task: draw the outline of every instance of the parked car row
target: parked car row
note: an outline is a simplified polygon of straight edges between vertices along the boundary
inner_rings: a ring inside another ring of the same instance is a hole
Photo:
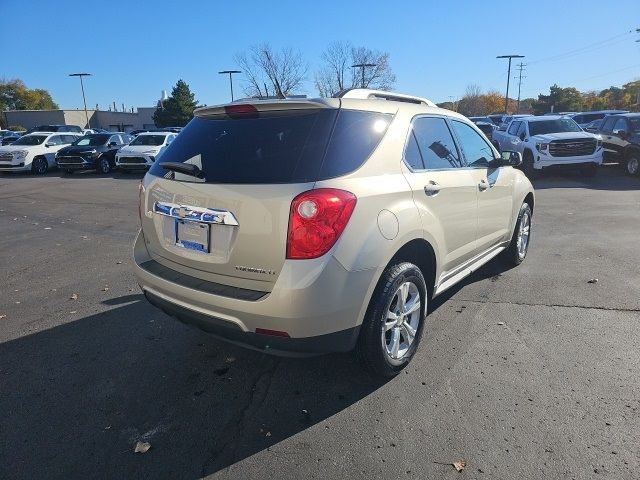
[[[585,175],[591,176],[597,173],[597,167],[605,161],[620,163],[630,175],[639,175],[640,143],[640,114],[616,110],[605,110],[596,112],[561,112],[561,114],[546,114],[541,116],[525,115],[473,117],[469,117],[492,142],[497,149],[519,151],[523,157],[523,169],[530,177],[544,170],[568,167],[577,168]],[[487,120],[493,124],[489,126]]]
[[[65,132],[61,131],[47,132],[38,130],[21,136],[10,144],[0,147],[0,172],[29,172],[42,175],[52,168],[60,168],[70,175],[77,170],[93,170],[105,174],[116,168],[124,170],[146,170],[154,163],[156,159],[173,140],[178,135],[170,131],[141,132],[137,137],[123,132],[93,133],[84,135],[80,132]]]

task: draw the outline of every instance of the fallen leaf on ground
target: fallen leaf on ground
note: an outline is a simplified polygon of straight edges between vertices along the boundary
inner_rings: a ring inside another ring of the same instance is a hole
[[[271,436],[271,432],[266,432],[266,435],[264,436],[269,437]]]
[[[122,261],[117,261],[116,264],[122,264]]]
[[[466,466],[466,462],[463,460],[460,461],[451,463],[453,464],[451,465],[459,472],[463,471],[464,470]]]
[[[497,325],[501,326],[506,324],[503,322],[499,322],[498,321]]]
[[[135,446],[134,452],[137,453],[146,453],[151,447],[150,443],[146,442],[142,442],[138,441]]]
[[[68,313],[73,314],[77,313],[78,312],[74,310],[75,311],[71,311]]]
[[[597,278],[593,278],[587,281],[589,282],[586,283],[593,284],[594,284],[598,282],[598,279]]]
[[[104,292],[108,291],[109,289],[109,287],[103,287],[102,290]]]
[[[70,296],[71,301],[72,300],[77,300],[78,298],[78,294],[74,293]]]
[[[2,319],[6,318],[6,315],[2,314],[4,315],[0,315],[0,319]]]

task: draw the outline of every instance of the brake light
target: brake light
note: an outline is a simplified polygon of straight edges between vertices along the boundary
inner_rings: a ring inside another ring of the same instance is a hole
[[[347,191],[336,189],[323,188],[305,192],[294,198],[292,202],[290,211],[286,259],[310,259],[322,256],[334,245],[344,230],[355,207],[357,199],[355,195]]]
[[[259,113],[256,107],[252,105],[248,104],[238,104],[236,105],[229,105],[224,107],[225,112],[229,117],[234,118],[259,118]]]
[[[142,224],[143,209],[144,201],[144,197],[145,189],[143,184],[142,181],[139,184],[138,206],[138,210],[140,222]]]

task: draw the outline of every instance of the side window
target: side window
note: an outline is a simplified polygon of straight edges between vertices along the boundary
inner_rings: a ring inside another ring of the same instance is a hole
[[[414,134],[412,130],[410,133],[405,152],[405,163],[414,170],[421,170],[425,168],[419,148]]]
[[[53,135],[55,136],[51,136],[46,143],[50,145],[59,145],[63,143],[60,135]]]
[[[494,154],[492,149],[488,143],[471,127],[459,121],[452,121],[453,128],[456,134],[467,165],[472,167],[479,166],[487,166],[490,161],[494,159]]]
[[[614,117],[609,117],[604,121],[602,126],[601,129],[603,132],[611,133],[613,129],[614,124],[618,118]]]
[[[526,133],[527,127],[526,129],[527,122],[523,122],[525,121],[521,122],[516,135],[520,138],[523,139],[526,137]]]
[[[75,137],[72,135],[63,135],[61,136],[62,140],[62,143],[65,144],[69,144],[73,143],[74,140],[75,142]]]
[[[451,133],[444,119],[435,117],[422,117],[415,120],[413,126],[413,130],[426,169],[447,169],[456,168],[461,166],[460,158]]]
[[[511,135],[516,135],[519,127],[522,122],[516,121],[515,121],[511,123],[508,129],[507,133]]]
[[[119,145],[121,143],[118,135],[112,135],[109,139],[108,144],[114,143],[117,145]]]
[[[616,122],[613,128],[613,132],[616,133],[621,130],[628,131],[628,130],[625,118],[619,118]]]
[[[571,118],[577,123],[580,124],[587,122],[585,121],[589,121],[582,115],[576,115]]]

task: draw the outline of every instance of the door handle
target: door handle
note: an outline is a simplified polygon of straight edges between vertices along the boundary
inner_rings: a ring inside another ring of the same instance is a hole
[[[424,191],[427,196],[433,196],[437,195],[440,191],[441,187],[437,182],[433,181],[429,181],[429,183],[428,184],[424,186]]]
[[[484,179],[478,183],[478,187],[480,191],[484,191],[490,187],[489,183]]]

